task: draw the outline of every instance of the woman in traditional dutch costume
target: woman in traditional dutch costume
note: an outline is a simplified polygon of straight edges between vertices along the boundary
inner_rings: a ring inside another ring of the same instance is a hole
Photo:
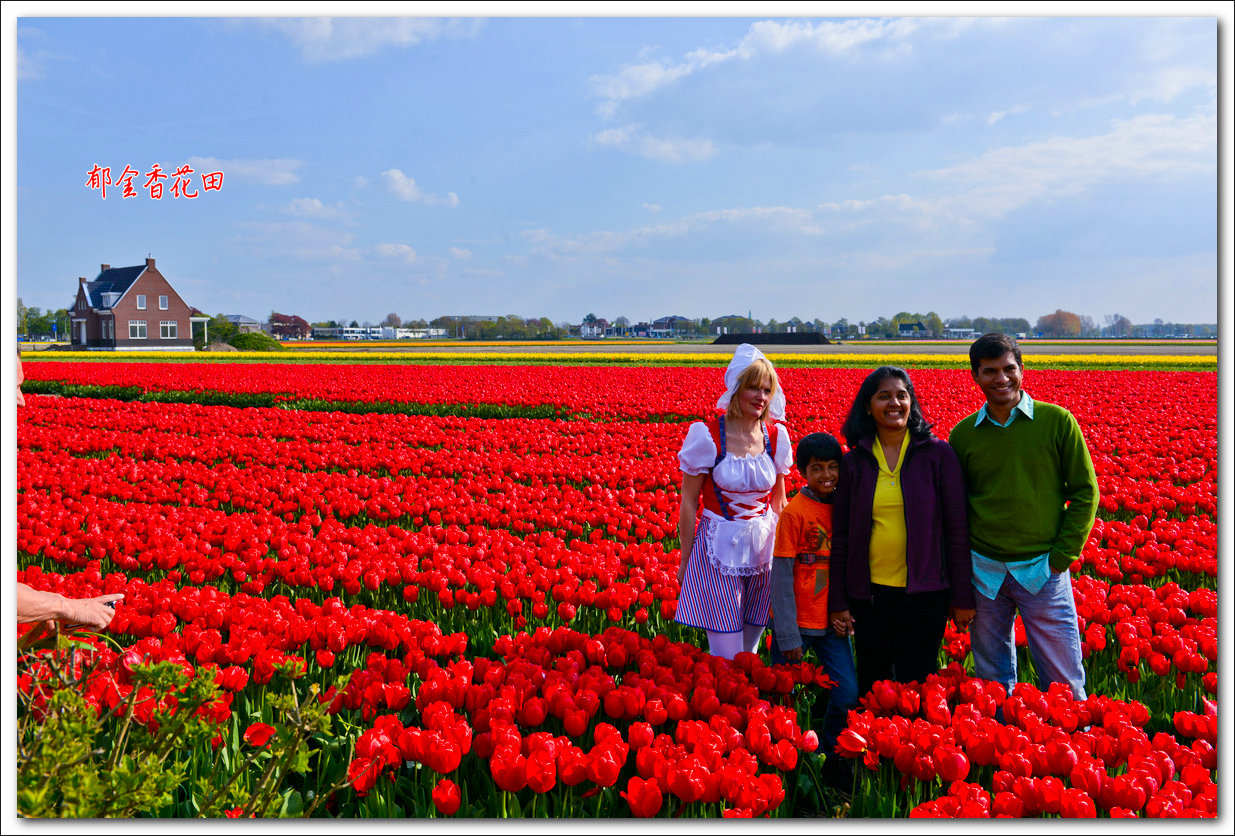
[[[683,475],[679,528],[682,557],[678,572],[680,589],[675,621],[707,631],[711,654],[731,659],[740,651],[755,652],[769,616],[771,565],[778,516],[786,501],[784,478],[791,468],[793,452],[788,432],[783,424],[785,399],[775,371],[765,356],[751,344],[740,344],[725,374],[726,392],[716,404],[721,413],[691,425],[678,457]]]

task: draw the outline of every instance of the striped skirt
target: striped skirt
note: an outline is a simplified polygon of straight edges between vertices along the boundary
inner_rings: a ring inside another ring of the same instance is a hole
[[[712,563],[707,552],[708,527],[714,523],[706,516],[702,516],[696,530],[692,552],[680,590],[675,619],[680,624],[719,633],[734,633],[743,631],[743,625],[766,626],[769,619],[771,584],[771,571],[749,576],[734,576],[721,574]]]

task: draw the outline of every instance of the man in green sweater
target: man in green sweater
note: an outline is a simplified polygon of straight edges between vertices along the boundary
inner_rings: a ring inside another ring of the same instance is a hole
[[[948,439],[960,460],[966,481],[968,515],[977,607],[970,631],[976,676],[1012,687],[1017,681],[1017,659],[1013,630],[1014,617],[1019,610],[1042,689],[1054,681],[1068,684],[1077,700],[1086,698],[1079,633],[1069,565],[1078,558],[1092,526],[1098,504],[1097,481],[1092,461],[1077,421],[1064,407],[1034,400],[1021,389],[1023,367],[1018,343],[1006,335],[988,332],[973,343],[969,351],[973,378],[986,396],[986,404],[956,425]]]

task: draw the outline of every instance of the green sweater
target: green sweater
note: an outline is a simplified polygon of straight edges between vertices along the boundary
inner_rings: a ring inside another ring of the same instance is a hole
[[[1077,421],[1065,408],[1034,400],[1032,420],[1022,413],[1006,429],[987,419],[975,427],[977,412],[959,421],[948,440],[958,456],[966,479],[968,515],[971,547],[981,555],[1004,562],[1031,559],[1047,552],[1052,569],[1062,571],[1078,558],[1093,524],[1098,504],[1097,482],[1093,464]]]

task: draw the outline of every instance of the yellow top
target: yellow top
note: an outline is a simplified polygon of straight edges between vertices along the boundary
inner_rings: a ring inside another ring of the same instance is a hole
[[[872,508],[872,525],[869,548],[871,583],[902,588],[907,585],[907,535],[900,472],[909,443],[909,438],[907,433],[902,442],[895,468],[889,470],[880,442],[876,437],[873,449],[879,467],[879,471]]]

